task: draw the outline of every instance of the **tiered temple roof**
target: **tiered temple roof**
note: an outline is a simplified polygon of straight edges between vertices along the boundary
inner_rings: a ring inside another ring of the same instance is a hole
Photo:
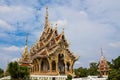
[[[41,36],[37,43],[32,47],[31,46],[30,52],[30,56],[31,54],[32,58],[41,57],[45,57],[50,55],[56,51],[59,47],[58,44],[59,46],[61,42],[62,44],[60,45],[64,45],[63,46],[68,48],[65,49],[69,52],[67,53],[71,55],[70,56],[76,59],[79,57],[74,56],[72,52],[68,49],[69,47],[69,45],[64,35],[64,31],[61,32],[63,33],[58,34],[57,27],[53,27],[51,26],[49,21],[48,18],[48,8],[46,8],[46,13],[45,22],[45,26]]]

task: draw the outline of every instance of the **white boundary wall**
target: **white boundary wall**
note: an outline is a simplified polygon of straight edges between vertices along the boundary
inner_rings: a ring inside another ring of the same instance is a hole
[[[87,76],[89,77],[81,78],[74,78],[71,80],[107,80],[107,77],[99,78],[96,76]]]
[[[31,75],[30,78],[32,80],[36,80],[34,79],[41,80],[66,80],[67,76],[65,75],[52,76],[42,75]]]
[[[0,80],[10,80],[10,76],[5,76],[7,77],[0,78]]]
[[[52,76],[42,75],[30,75],[30,79],[33,80],[66,80],[67,76],[65,75]],[[1,80],[7,80],[5,79],[10,80],[10,76],[5,77],[1,78],[0,79]]]

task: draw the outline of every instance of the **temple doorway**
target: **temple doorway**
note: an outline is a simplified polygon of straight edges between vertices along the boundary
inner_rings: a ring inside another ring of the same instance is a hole
[[[58,57],[58,63],[59,73],[61,74],[65,74],[65,68],[64,59],[64,55],[63,54],[59,54]]]
[[[44,72],[48,72],[49,70],[49,63],[47,59],[45,58],[43,58],[41,64],[41,71]]]

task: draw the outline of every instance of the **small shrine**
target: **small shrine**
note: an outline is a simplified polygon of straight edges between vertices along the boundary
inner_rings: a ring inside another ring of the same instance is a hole
[[[101,48],[101,58],[99,63],[98,70],[100,73],[101,77],[105,77],[108,76],[109,71],[110,69],[106,59],[104,55],[103,56],[103,52]]]

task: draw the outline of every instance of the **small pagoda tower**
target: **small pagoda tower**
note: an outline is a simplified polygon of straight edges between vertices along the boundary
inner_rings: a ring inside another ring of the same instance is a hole
[[[26,37],[26,42],[25,46],[24,51],[20,60],[19,61],[20,66],[26,66],[30,68],[31,64],[30,55],[28,51],[28,33]]]
[[[98,70],[100,73],[101,77],[107,77],[110,69],[108,63],[107,65],[107,61],[103,54],[102,47],[101,50],[101,58],[99,63]]]

